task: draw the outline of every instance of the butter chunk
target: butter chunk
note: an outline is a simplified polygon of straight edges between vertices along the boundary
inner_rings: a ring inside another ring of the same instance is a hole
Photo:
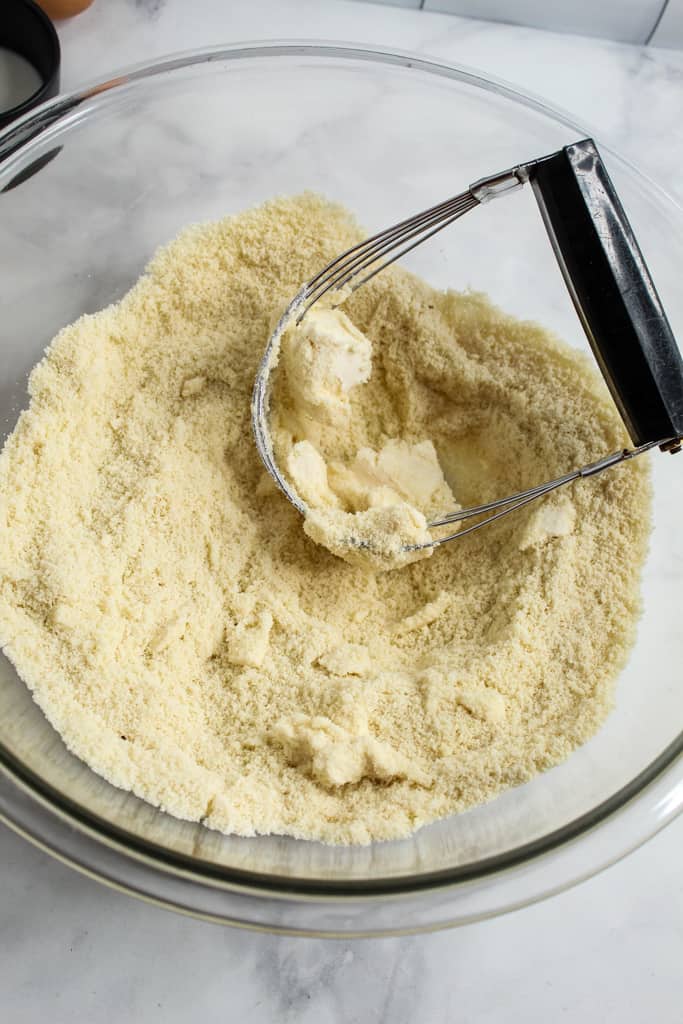
[[[375,489],[388,488],[406,501],[424,511],[449,511],[455,506],[455,500],[444,478],[435,448],[430,439],[413,444],[400,439],[391,439],[378,452],[368,448],[359,449],[351,468],[360,480],[366,483],[370,496]],[[371,496],[368,505],[373,504]]]
[[[367,381],[371,373],[372,351],[370,342],[342,311],[314,307],[308,312],[300,325],[289,330],[282,341],[282,364],[286,371],[289,387],[294,401],[330,420],[349,411],[349,393],[352,388]]]
[[[286,464],[289,477],[301,498],[308,504],[317,508],[334,508],[339,507],[339,498],[331,489],[328,482],[328,475],[326,463],[315,447],[308,441],[304,440],[296,443],[288,454]]]
[[[228,640],[228,658],[233,664],[257,668],[262,665],[268,649],[270,633],[273,623],[273,618],[271,612],[263,609],[257,616],[255,621],[239,624],[234,633]]]
[[[373,507],[383,507],[405,501],[426,512],[453,510],[456,505],[454,497],[444,478],[433,443],[427,440],[412,444],[400,439],[390,439],[377,451],[367,447],[361,448],[348,466],[336,461],[330,465],[329,483],[350,510],[357,511]]]
[[[576,521],[576,510],[568,495],[560,495],[552,499],[546,499],[535,509],[524,529],[518,546],[520,551],[524,551],[534,547],[542,546],[550,540],[569,536],[574,532]]]

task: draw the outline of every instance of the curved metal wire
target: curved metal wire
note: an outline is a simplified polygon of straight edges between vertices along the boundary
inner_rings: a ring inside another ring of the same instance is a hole
[[[306,284],[309,300],[296,320],[298,325],[313,305],[324,295],[333,290],[341,291],[355,278],[366,271],[379,259],[393,252],[392,256],[355,284],[352,290],[357,289],[386,267],[478,205],[480,201],[467,191],[451,199],[387,229],[351,247],[334,259]],[[398,248],[411,238],[416,240],[403,249]]]

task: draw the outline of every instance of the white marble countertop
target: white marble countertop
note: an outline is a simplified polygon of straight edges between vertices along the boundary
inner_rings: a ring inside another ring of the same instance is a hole
[[[683,818],[643,848],[598,877],[554,899],[500,919],[433,936],[352,942],[292,939],[239,932],[181,918],[110,891],[56,863],[8,831],[0,829],[0,989],[6,1024],[32,1024],[39,1020],[96,1024],[192,1020],[270,1022],[485,1022],[571,1020],[670,1023],[681,1020],[681,965],[683,961],[683,876],[680,871]],[[87,13],[60,26],[65,89],[129,64],[181,49],[246,39],[283,37],[341,39],[408,49],[462,63],[506,79],[576,114],[683,201],[683,52],[645,49],[377,5],[328,0],[98,0]]]

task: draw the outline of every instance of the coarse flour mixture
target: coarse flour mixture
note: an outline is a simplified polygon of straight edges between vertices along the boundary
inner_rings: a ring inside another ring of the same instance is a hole
[[[71,749],[108,780],[177,815],[229,833],[286,833],[340,844],[403,837],[424,823],[479,803],[557,763],[596,731],[611,706],[614,680],[633,642],[649,525],[649,475],[641,460],[587,481],[439,550],[430,558],[389,572],[346,563],[305,535],[301,518],[265,476],[250,436],[250,394],[257,365],[273,323],[302,281],[363,235],[344,210],[312,195],[275,201],[222,222],[191,227],[155,256],[141,280],[120,302],[61,331],[30,379],[31,401],[0,457],[0,640],[44,711]],[[461,504],[486,501],[563,472],[626,443],[620,421],[592,365],[536,325],[507,317],[479,294],[440,293],[396,267],[378,276],[344,305],[352,321],[372,341],[372,374],[353,390],[347,428],[335,440],[335,452],[348,463],[364,445],[378,451],[391,438],[416,446],[432,440],[447,482]]]

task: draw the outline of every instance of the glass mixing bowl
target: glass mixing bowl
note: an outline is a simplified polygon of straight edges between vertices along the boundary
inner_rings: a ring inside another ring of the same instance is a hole
[[[189,222],[221,217],[277,194],[316,189],[346,204],[373,231],[461,190],[471,181],[574,141],[588,132],[537,101],[461,69],[408,56],[335,45],[271,44],[233,46],[185,55],[135,70],[38,108],[0,136],[0,291],[1,325],[0,402],[4,438],[27,402],[26,375],[59,327],[120,297],[135,281],[154,250]],[[6,659],[0,668],[0,812],[11,826],[58,857],[102,880],[149,899],[215,920],[300,933],[365,934],[423,930],[490,916],[542,898],[598,871],[652,835],[679,811],[683,802],[683,701],[680,602],[683,591],[683,535],[677,527],[683,500],[683,457],[654,455],[655,527],[644,579],[644,610],[633,655],[618,682],[616,709],[598,735],[565,763],[488,804],[424,828],[409,840],[352,848],[336,848],[282,837],[230,838],[172,817],[107,783],[66,751]],[[474,212],[412,254],[407,263],[437,286],[482,288],[510,312],[541,321],[578,346],[587,347],[529,189]],[[603,146],[605,157],[676,330],[683,333],[683,213],[653,183]]]

